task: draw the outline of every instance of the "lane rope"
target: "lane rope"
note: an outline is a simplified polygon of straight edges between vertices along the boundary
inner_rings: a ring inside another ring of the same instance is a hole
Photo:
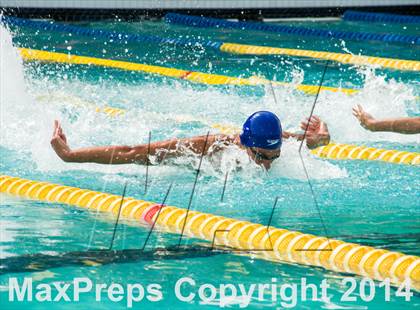
[[[186,219],[187,210],[165,205],[160,211],[159,217],[156,216],[160,208],[160,204],[127,197],[121,202],[122,196],[44,182],[34,181],[10,176],[0,175],[0,192],[28,199],[32,199],[45,202],[67,204],[95,211],[107,212],[117,216],[121,204],[121,216],[147,224],[169,233],[180,234],[184,218],[188,227],[185,231],[188,237],[202,239],[212,243],[215,230],[229,230],[217,235],[215,246],[235,247],[235,250],[243,250],[261,259],[277,262],[287,262],[323,268],[328,270],[366,276],[379,281],[388,278],[397,286],[407,280],[411,281],[411,287],[420,290],[420,257],[346,242],[329,238],[332,252],[323,250],[328,240],[324,237],[319,237],[309,234],[272,227],[268,227],[258,224],[195,211],[190,211]],[[268,251],[259,251],[266,248]]]
[[[239,54],[266,55],[285,55],[303,57],[314,58],[335,61],[345,64],[362,65],[370,65],[384,68],[414,71],[420,71],[420,61],[388,58],[349,54],[329,52],[295,49],[282,48],[259,46],[246,45],[242,44],[223,43],[220,48],[222,51]]]
[[[19,48],[20,56],[26,61],[31,61],[52,62],[85,65],[93,65],[133,71],[137,71],[186,80],[192,82],[210,85],[227,85],[250,86],[266,85],[271,83],[276,86],[292,87],[307,94],[315,94],[319,86],[313,85],[299,84],[297,85],[289,83],[273,81],[257,77],[243,78],[232,77],[223,75],[205,73],[166,67],[106,59],[82,56],[53,52],[30,49],[23,48]],[[339,88],[324,86],[320,89],[323,91],[340,92],[350,95],[356,93],[358,89]]]
[[[147,43],[166,44],[170,44],[190,46],[198,46],[218,49],[222,43],[208,40],[185,39],[179,38],[167,38],[154,35],[125,33],[111,30],[99,29],[77,26],[69,24],[59,23],[48,21],[33,20],[8,16],[0,16],[0,21],[10,25],[21,27],[26,27],[39,30],[48,31],[63,32],[69,34],[84,36],[94,38],[101,38],[118,42]]]
[[[204,47],[218,50],[224,52],[240,54],[261,55],[284,55],[319,59],[330,60],[346,64],[378,66],[384,68],[416,71],[420,70],[420,61],[398,59],[349,54],[307,50],[248,45],[225,42],[221,42],[206,40],[202,40],[175,38],[166,38],[150,35],[124,33],[106,30],[89,28],[43,21],[35,21],[7,16],[0,16],[0,20],[10,25],[30,27],[34,29],[63,32],[68,33],[95,38],[102,38],[119,42],[151,43],[160,44],[172,44],[186,46]]]
[[[376,13],[356,11],[350,10],[346,10],[342,18],[347,21],[357,21],[370,22],[387,23],[414,24],[420,24],[420,16],[408,15],[402,15],[386,13]]]
[[[420,45],[420,36],[416,35],[404,35],[388,33],[381,33],[361,32],[314,28],[300,27],[286,25],[255,22],[237,21],[230,21],[222,19],[188,15],[173,13],[167,13],[165,17],[166,22],[174,24],[205,28],[215,28],[224,29],[222,28],[245,30],[270,32],[291,35],[295,35],[301,37],[309,37],[330,38],[347,40],[366,41],[379,41],[393,43],[403,43],[413,45]]]

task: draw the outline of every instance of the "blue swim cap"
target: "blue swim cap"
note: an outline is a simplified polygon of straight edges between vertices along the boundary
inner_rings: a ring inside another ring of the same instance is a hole
[[[245,122],[243,126],[243,130],[240,136],[241,143],[245,146],[250,147],[256,147],[266,149],[277,149],[281,147],[282,141],[282,130],[281,123],[279,119],[274,113],[266,111],[259,111],[251,115]]]

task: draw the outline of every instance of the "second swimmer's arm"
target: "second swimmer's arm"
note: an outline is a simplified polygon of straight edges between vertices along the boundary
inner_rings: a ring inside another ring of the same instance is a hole
[[[363,127],[371,131],[395,132],[405,134],[415,134],[420,133],[420,117],[410,117],[390,119],[386,119],[380,120],[376,119],[371,115],[364,110],[361,105],[358,105],[353,108],[353,114],[360,122]]]
[[[416,134],[420,133],[420,117],[409,117],[405,118],[388,119],[378,120],[372,120],[366,128],[372,131],[378,131],[393,132],[407,134]]]

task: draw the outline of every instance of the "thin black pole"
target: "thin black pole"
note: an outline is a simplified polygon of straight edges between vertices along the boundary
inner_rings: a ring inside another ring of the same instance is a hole
[[[224,184],[221,196],[221,200],[219,201],[223,202],[224,197],[227,184],[228,177],[229,173],[229,171],[227,171],[225,177]]]
[[[302,147],[303,144],[306,137],[306,135],[309,125],[309,121],[311,118],[315,109],[316,104],[318,100],[319,95],[325,76],[328,67],[329,61],[327,59],[317,91],[311,110],[308,120],[299,149],[299,155],[304,171],[310,189],[314,204],[317,210],[325,235],[327,239],[330,250],[332,250],[331,246],[328,232],[320,210],[319,205],[314,192],[312,183],[311,183],[307,169],[301,153]]]
[[[146,247],[147,243],[152,233],[156,223],[158,219],[162,209],[163,208],[171,190],[173,183],[171,183],[162,202],[158,211],[156,217],[155,221],[153,221],[152,225],[149,231],[143,246],[142,249],[143,252]]]
[[[278,200],[280,198],[276,197],[269,219],[267,227],[267,232],[269,239],[270,244],[271,246],[272,251],[274,248],[269,231],[272,221],[276,206],[277,206]]]
[[[149,131],[148,142],[148,146],[146,162],[146,168],[145,185],[144,192],[145,196],[147,194],[148,186],[149,167],[149,159],[150,153],[151,135],[151,131]]]
[[[266,67],[265,68],[267,79],[267,81],[269,81],[269,82],[270,88],[275,102],[276,106],[279,106],[278,103],[275,91],[273,85],[273,81],[271,79],[269,80],[268,79],[269,72],[268,71]]]
[[[190,197],[188,206],[185,218],[183,224],[178,244],[178,248],[180,247],[186,224],[186,223],[189,213],[191,207],[194,194],[199,175],[201,168],[202,162],[206,149],[210,132],[208,131],[207,133],[205,142],[202,151],[199,163],[198,169],[196,170],[196,174],[195,179]]]
[[[301,152],[302,146],[306,137],[307,131],[309,127],[309,121],[313,114],[320,92],[321,89],[323,84],[328,65],[330,61],[328,59],[325,64],[325,65],[321,79],[319,84],[315,98],[313,103],[309,117],[309,119],[306,125],[304,133],[299,147],[299,153]]]
[[[123,193],[121,199],[120,206],[119,204],[119,209],[116,221],[115,223],[112,237],[109,249],[110,250],[112,249],[116,233],[117,228],[119,221],[120,216],[123,202],[125,197],[128,181],[127,181],[124,186]]]

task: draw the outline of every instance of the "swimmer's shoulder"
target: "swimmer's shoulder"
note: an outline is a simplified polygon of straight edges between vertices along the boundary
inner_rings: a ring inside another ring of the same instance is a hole
[[[239,146],[241,146],[239,135],[234,135],[218,134],[213,136],[212,147],[214,151],[225,149],[226,147],[234,145]]]
[[[223,143],[224,144],[229,145],[233,144],[237,145],[241,145],[239,135],[237,134],[228,135],[224,134],[218,134],[214,136],[215,138],[215,142]]]

